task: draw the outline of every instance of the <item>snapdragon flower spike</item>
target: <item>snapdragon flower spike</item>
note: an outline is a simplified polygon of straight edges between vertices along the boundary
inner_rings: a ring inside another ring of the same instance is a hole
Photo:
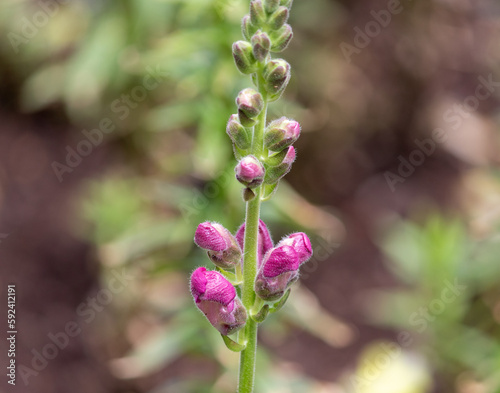
[[[284,117],[275,120],[269,124],[265,131],[264,140],[264,144],[266,148],[272,151],[281,151],[296,142],[300,136],[301,129],[300,125],[297,121]]]
[[[191,292],[196,305],[204,314],[212,325],[223,335],[228,335],[233,333],[240,329],[245,325],[247,318],[247,313],[240,300],[236,295],[236,291],[229,281],[222,276],[219,272],[213,271],[207,271],[205,267],[199,267],[193,272],[190,282]]]
[[[262,184],[265,174],[265,169],[262,163],[253,155],[249,155],[244,157],[240,160],[235,168],[236,177],[238,181],[244,185],[249,188],[253,188],[257,187]]]
[[[262,299],[266,301],[275,301],[282,297],[291,284],[297,280],[299,276],[298,270],[300,265],[299,261],[299,257],[294,247],[287,245],[279,245],[267,252],[258,271],[254,285],[254,289],[257,295]]]
[[[258,253],[258,267],[260,267],[262,262],[263,257],[269,249],[270,250],[273,246],[273,242],[269,231],[265,223],[259,218],[258,237],[257,241]],[[240,227],[236,233],[235,237],[241,249],[244,249],[245,227],[245,223],[240,226]]]
[[[242,256],[242,252],[235,238],[228,230],[218,223],[212,222],[205,222],[198,225],[195,234],[194,242],[200,247],[206,250],[209,257],[215,265],[223,269],[229,269],[233,268],[241,262]]]
[[[288,173],[291,169],[292,164],[295,160],[296,156],[295,150],[293,146],[289,146],[287,150],[284,150],[276,156],[282,156],[285,152],[283,159],[280,164],[273,166],[267,167],[265,176],[264,181],[265,184],[272,184],[276,183]],[[272,155],[269,159],[273,159]]]

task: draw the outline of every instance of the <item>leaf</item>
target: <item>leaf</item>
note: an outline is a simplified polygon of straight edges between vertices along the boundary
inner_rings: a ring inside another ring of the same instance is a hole
[[[263,185],[261,197],[261,201],[266,201],[270,199],[274,194],[276,192],[279,183],[277,181],[277,183],[269,185]]]
[[[291,288],[289,288],[285,294],[275,303],[273,305],[271,309],[270,310],[271,313],[274,313],[280,310],[286,303],[289,297],[291,290]]]
[[[260,323],[264,321],[267,317],[269,313],[270,310],[269,305],[265,304],[256,314],[251,314],[251,318],[258,323]]]
[[[227,336],[221,334],[221,336],[227,348],[234,352],[239,352],[243,351],[246,347],[246,345],[243,345],[236,342]]]

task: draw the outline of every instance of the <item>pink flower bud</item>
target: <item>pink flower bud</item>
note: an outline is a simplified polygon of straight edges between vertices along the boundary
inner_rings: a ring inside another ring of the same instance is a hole
[[[197,227],[194,240],[197,245],[207,251],[209,257],[215,265],[225,269],[229,269],[234,267],[241,262],[242,252],[236,240],[228,230],[218,223],[212,222],[203,222]]]
[[[299,264],[303,264],[310,259],[313,253],[310,241],[308,237],[305,233],[299,232],[298,233],[294,233],[283,239],[279,242],[277,246],[283,245],[287,245],[292,247],[296,252],[298,256]]]
[[[281,245],[268,251],[264,257],[262,264],[257,274],[255,285],[255,291],[258,296],[267,301],[273,301],[279,299],[293,282],[297,280],[299,275],[298,269],[300,264],[298,255],[294,248],[288,245]]]
[[[200,267],[193,272],[191,279],[191,292],[198,308],[202,311],[209,321],[221,334],[226,335],[231,334],[238,330],[245,325],[247,317],[246,311],[238,297],[236,295],[236,291],[229,281],[222,276],[219,272],[213,271],[207,271],[205,267]]]
[[[258,237],[258,267],[260,267],[263,257],[269,249],[270,250],[273,246],[273,242],[269,231],[265,223],[261,220],[259,220]],[[240,226],[240,227],[236,233],[235,237],[239,245],[242,250],[244,249],[245,225],[245,223]]]
[[[239,182],[250,188],[254,188],[260,185],[264,179],[265,171],[264,167],[260,161],[255,157],[250,155],[241,159],[235,168],[236,177]]]

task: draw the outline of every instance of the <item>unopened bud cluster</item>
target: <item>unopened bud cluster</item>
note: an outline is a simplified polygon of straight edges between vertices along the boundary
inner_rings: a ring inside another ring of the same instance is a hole
[[[287,23],[292,0],[252,0],[250,4],[250,13],[242,19],[242,31],[244,39],[233,44],[233,56],[237,67],[242,73],[251,75],[256,88],[246,88],[239,93],[236,99],[237,113],[230,116],[226,130],[233,143],[234,152],[239,162],[235,169],[237,180],[246,187],[243,196],[245,201],[251,200],[256,194],[251,190],[262,185],[275,188],[280,179],[288,173],[295,159],[295,150],[291,145],[300,137],[300,126],[298,122],[283,117],[270,123],[265,129],[263,145],[264,151],[258,155],[252,154],[256,143],[262,143],[254,140],[254,127],[264,107],[264,102],[271,102],[279,98],[289,82],[291,73],[290,66],[284,59],[271,59],[271,52],[280,52],[287,47],[293,35],[291,27]]]

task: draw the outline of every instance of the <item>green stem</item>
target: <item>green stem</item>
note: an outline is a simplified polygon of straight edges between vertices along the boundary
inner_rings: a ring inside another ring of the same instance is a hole
[[[254,305],[255,300],[254,283],[257,271],[258,247],[258,232],[260,211],[261,195],[261,187],[254,189],[256,197],[247,203],[246,209],[244,249],[243,274],[242,302],[249,313]],[[253,393],[254,389],[256,355],[257,347],[257,336],[258,324],[249,316],[245,328],[246,349],[241,352],[240,363],[240,368],[238,388],[238,393]],[[252,153],[259,159],[263,152],[263,141],[267,112],[267,98],[263,89],[259,89],[264,99],[264,107],[257,119],[257,124],[255,125],[252,146]],[[263,80],[259,71],[259,87],[262,86]]]

